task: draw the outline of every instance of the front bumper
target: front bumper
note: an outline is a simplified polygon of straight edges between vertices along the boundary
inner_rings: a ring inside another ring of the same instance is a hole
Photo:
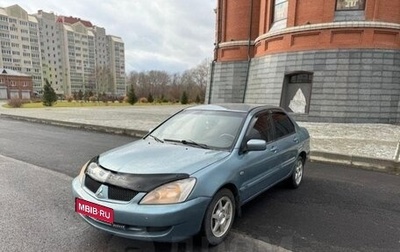
[[[132,239],[162,242],[177,242],[183,240],[196,234],[200,231],[204,215],[207,207],[211,199],[206,197],[202,197],[178,204],[164,205],[139,205],[138,203],[144,194],[138,194],[134,199],[129,202],[118,202],[98,199],[94,194],[82,187],[79,177],[73,180],[72,185],[72,189],[74,198],[79,198],[110,208],[114,209],[114,223],[110,224],[96,220],[86,216],[81,215],[85,221],[97,228],[118,236]]]

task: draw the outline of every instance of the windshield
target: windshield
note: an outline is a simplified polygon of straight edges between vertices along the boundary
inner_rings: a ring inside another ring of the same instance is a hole
[[[185,110],[171,118],[155,130],[150,134],[153,138],[167,142],[176,142],[190,145],[197,147],[219,149],[230,149],[234,143],[236,139],[246,114],[244,113],[237,112],[215,111]]]

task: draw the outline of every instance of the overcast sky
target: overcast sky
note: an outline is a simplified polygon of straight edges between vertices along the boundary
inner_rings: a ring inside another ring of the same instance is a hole
[[[126,72],[132,71],[163,70],[171,73],[180,72],[198,65],[201,61],[207,58],[212,60],[214,38],[215,18],[214,9],[216,5],[216,0],[70,0],[66,1],[54,0],[0,0],[0,8],[18,4],[30,14],[35,14],[39,9],[48,12],[53,12],[57,15],[72,16],[90,21],[95,25],[106,29],[107,34],[122,37],[125,44]]]

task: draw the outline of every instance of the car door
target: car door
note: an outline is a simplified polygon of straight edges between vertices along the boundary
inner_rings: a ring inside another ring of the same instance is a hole
[[[244,151],[239,158],[241,163],[240,176],[240,188],[241,198],[244,203],[266,189],[275,182],[273,180],[274,175],[279,169],[279,154],[277,151],[276,145],[272,140],[272,132],[271,115],[270,111],[265,111],[258,114],[253,117],[245,136],[242,145],[245,150],[245,146],[248,141],[254,139],[264,140],[266,143],[266,150],[251,151]]]
[[[273,140],[275,144],[277,151],[279,162],[279,170],[275,174],[274,180],[279,181],[286,177],[290,174],[292,170],[298,154],[298,147],[299,139],[295,130],[295,126],[287,114],[280,110],[271,112],[271,120],[273,127]]]

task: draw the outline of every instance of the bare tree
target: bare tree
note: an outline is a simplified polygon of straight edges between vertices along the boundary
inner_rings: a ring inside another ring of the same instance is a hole
[[[199,87],[199,92],[198,94],[201,100],[201,102],[204,102],[205,96],[205,92],[208,80],[209,80],[210,61],[208,59],[204,59],[199,65],[193,69],[193,77],[196,83]]]
[[[181,74],[178,73],[170,74],[164,71],[155,70],[144,72],[137,72],[133,71],[127,76],[128,86],[132,85],[134,86],[137,97],[147,97],[151,94],[155,101],[163,101],[167,100],[172,102],[176,102],[180,100],[183,93],[185,91],[189,101],[190,102],[198,101],[200,97],[200,102],[204,102],[205,90],[208,78],[209,65],[208,60],[204,60],[201,64],[191,69],[185,71]]]

